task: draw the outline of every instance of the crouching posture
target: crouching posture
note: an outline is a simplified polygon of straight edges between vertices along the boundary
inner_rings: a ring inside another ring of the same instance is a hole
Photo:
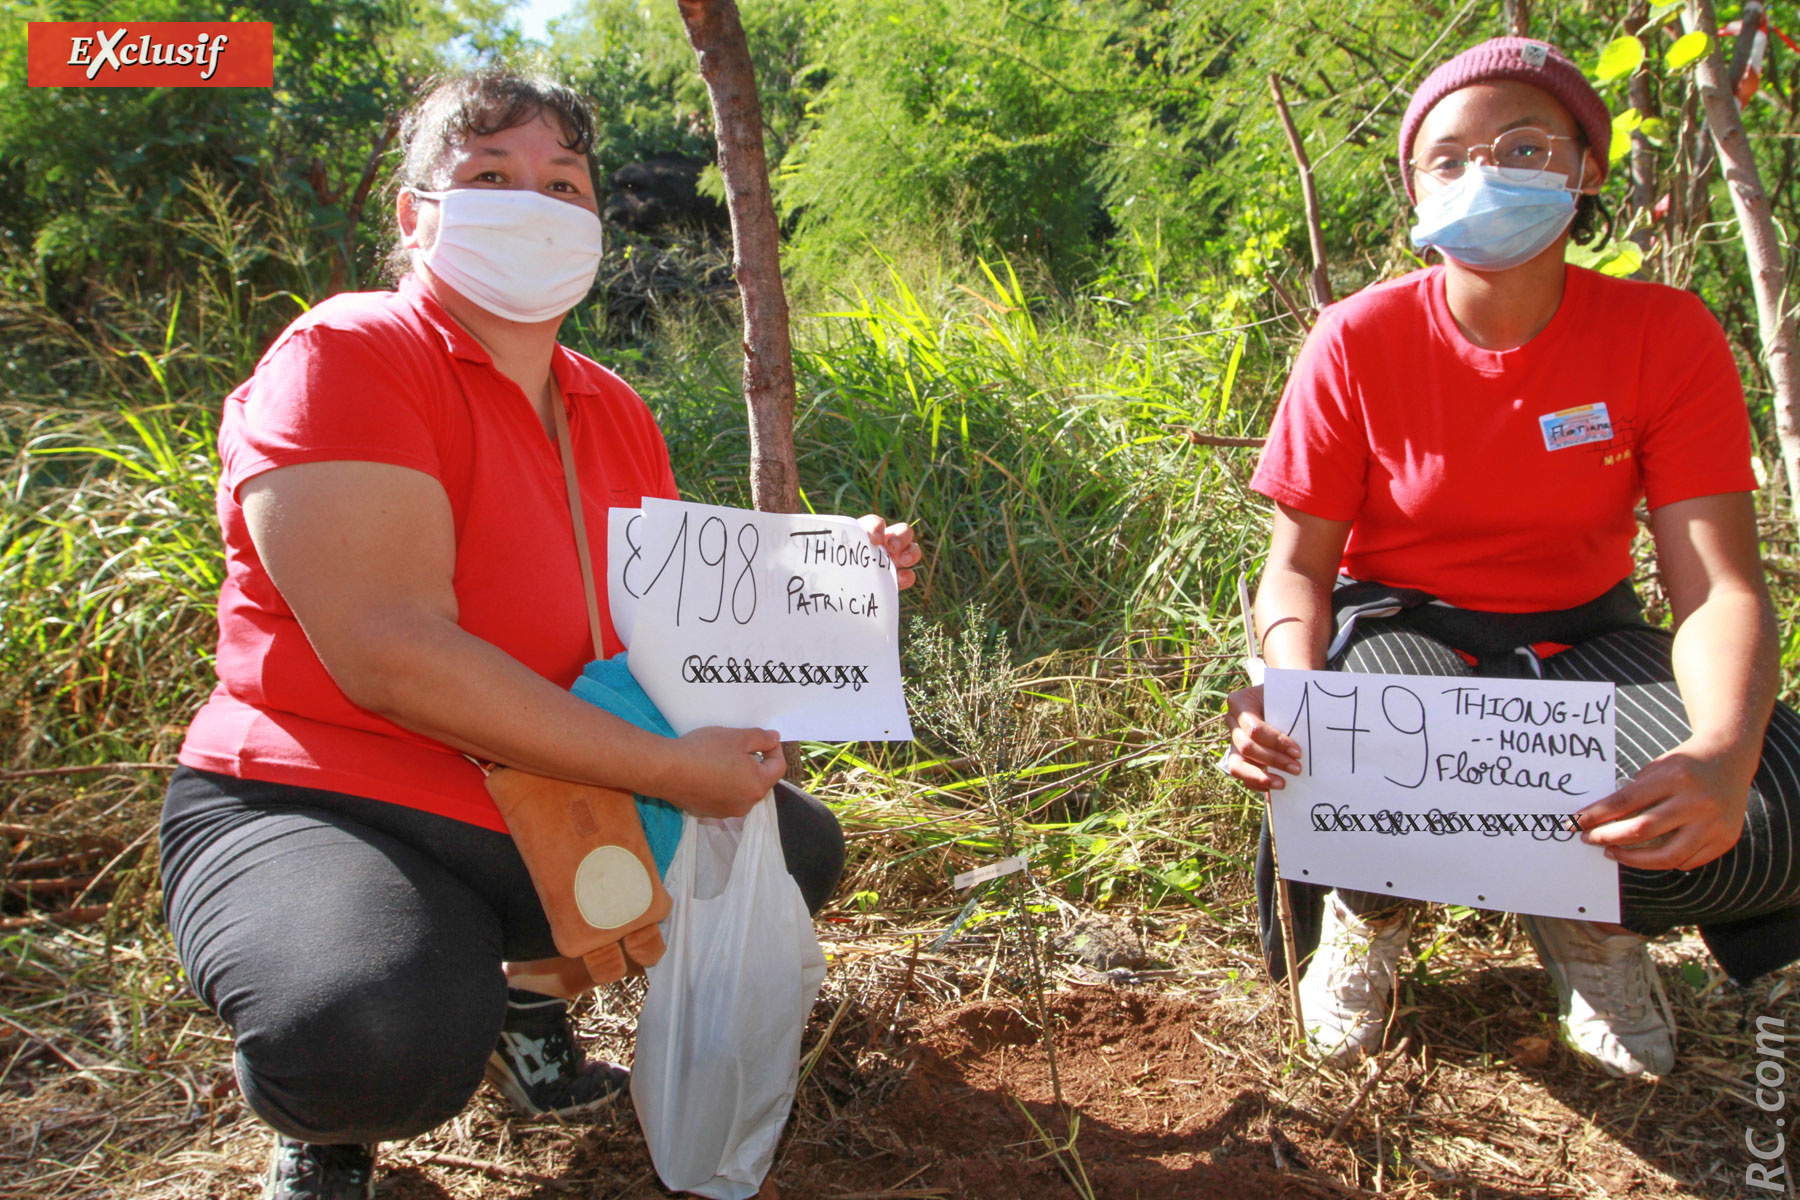
[[[399,290],[333,296],[290,325],[224,407],[218,506],[228,565],[219,605],[218,686],[191,724],[165,804],[161,840],[167,917],[187,978],[235,1034],[236,1074],[249,1106],[277,1133],[264,1197],[348,1200],[373,1194],[374,1142],[416,1136],[459,1113],[486,1074],[525,1112],[583,1113],[620,1095],[626,1071],[583,1059],[571,1037],[566,1000],[589,976],[558,953],[532,881],[472,757],[555,778],[658,797],[699,816],[741,816],[773,787],[785,863],[814,911],[828,898],[843,866],[843,836],[828,808],[786,784],[775,730],[704,728],[675,739],[649,733],[568,693],[599,640],[609,656],[622,649],[600,600],[591,631],[568,494],[579,494],[593,563],[605,564],[606,509],[677,494],[664,441],[647,407],[621,379],[556,342],[562,317],[589,294],[600,256],[588,109],[569,89],[550,82],[492,71],[443,82],[407,117],[397,208]],[[920,553],[906,527],[864,522],[910,583]]]
[[[1440,252],[1443,263],[1370,288],[1324,311],[1296,362],[1252,486],[1276,502],[1269,551],[1255,609],[1263,657],[1276,667],[1455,676],[1508,675],[1616,683],[1618,769],[1630,782],[1579,812],[1583,837],[1621,865],[1621,926],[1527,916],[1520,920],[1555,983],[1566,1040],[1613,1075],[1667,1072],[1675,1061],[1675,1031],[1645,940],[1677,926],[1698,926],[1718,961],[1740,982],[1800,957],[1800,857],[1794,831],[1800,798],[1800,719],[1775,703],[1777,663],[1773,618],[1758,559],[1747,412],[1735,365],[1719,326],[1694,295],[1656,284],[1612,279],[1564,264],[1567,240],[1593,238],[1609,223],[1599,199],[1612,131],[1607,108],[1571,61],[1545,42],[1504,37],[1470,49],[1434,70],[1412,98],[1400,129],[1399,168],[1417,211],[1414,244]],[[1300,990],[1314,1049],[1342,1062],[1377,1047],[1415,906],[1382,896],[1294,885],[1299,954],[1316,947]],[[1230,773],[1254,789],[1277,789],[1299,766],[1299,746],[1263,719],[1260,687],[1232,695]],[[1646,625],[1630,582],[1637,503],[1646,503],[1674,631]],[[1265,946],[1278,964],[1267,831],[1258,862]]]

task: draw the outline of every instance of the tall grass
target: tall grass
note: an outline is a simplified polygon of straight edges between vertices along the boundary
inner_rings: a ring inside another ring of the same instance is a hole
[[[0,708],[5,762],[14,766],[167,758],[210,683],[214,609],[223,558],[213,517],[216,417],[225,392],[248,375],[269,339],[322,285],[297,215],[221,189],[201,174],[185,190],[186,204],[162,229],[185,265],[181,279],[116,282],[99,288],[79,317],[66,316],[35,295],[0,299],[0,335],[16,347],[11,391],[0,414],[0,447],[6,455],[0,526]]]
[[[1068,890],[1104,899],[1123,888],[1152,897],[1173,891],[1210,904],[1211,882],[1241,859],[1243,803],[1205,769],[1212,722],[1239,656],[1235,580],[1258,567],[1266,516],[1244,486],[1254,451],[1195,443],[1189,430],[1248,435],[1261,429],[1297,332],[1257,318],[1230,281],[1200,295],[1166,291],[1147,251],[1139,271],[1114,273],[1080,296],[1043,299],[1002,262],[883,259],[835,298],[810,298],[797,305],[798,446],[805,499],[818,511],[875,511],[917,523],[930,555],[906,608],[925,621],[947,621],[980,604],[1026,662],[1028,701],[1045,709],[1044,736],[1022,776],[1025,825]],[[0,415],[5,490],[0,515],[0,759],[12,767],[169,758],[211,681],[212,615],[222,561],[212,514],[217,410],[278,329],[322,293],[329,263],[311,258],[299,219],[196,180],[164,232],[184,257],[181,278],[100,292],[78,322],[27,296],[0,301],[12,386]],[[603,322],[571,321],[569,339],[623,372],[658,412],[686,494],[709,502],[745,503],[745,439],[734,328],[715,308],[699,303],[635,347],[604,343]],[[950,844],[989,850],[994,830],[970,810],[985,782],[927,740],[920,747],[814,747],[810,757],[819,778],[857,776],[937,807],[911,844],[923,859]],[[852,815],[871,829],[916,825],[918,811],[887,806],[875,787]]]
[[[1193,444],[1187,431],[1198,424],[1234,432],[1254,419],[1255,408],[1219,403],[1243,361],[1242,335],[1197,336],[1190,313],[1141,303],[1135,324],[1101,302],[1047,304],[1030,295],[1006,263],[973,263],[967,280],[933,279],[929,293],[900,266],[888,261],[881,277],[802,318],[797,326],[797,438],[804,498],[816,511],[875,511],[917,523],[932,552],[911,603],[939,615],[979,602],[1005,624],[1028,655],[1077,648],[1109,651],[1152,642],[1163,652],[1184,652],[1211,639],[1230,584],[1255,561],[1260,504],[1242,492],[1246,453]],[[722,352],[675,354],[640,384],[665,425],[684,489],[729,501],[742,498],[741,410],[734,363]]]
[[[796,325],[800,470],[808,502],[819,511],[879,511],[917,523],[931,555],[907,610],[939,621],[981,602],[1028,661],[1029,702],[1046,708],[1045,736],[1022,777],[1025,829],[1068,890],[1109,896],[1120,886],[1191,892],[1207,876],[1209,836],[1191,829],[1195,801],[1222,802],[1190,740],[1229,676],[1233,581],[1256,557],[1260,518],[1242,489],[1248,454],[1191,443],[1194,424],[1235,432],[1252,423],[1268,349],[1246,356],[1243,333],[1209,334],[1211,313],[1160,292],[1153,278],[1111,281],[1128,299],[1039,300],[1004,261],[955,267],[883,260],[881,272],[836,299],[803,303]],[[180,278],[103,292],[78,322],[27,296],[5,301],[0,321],[28,356],[0,423],[7,484],[0,516],[0,745],[10,767],[170,759],[190,715],[211,685],[212,619],[222,562],[213,515],[217,411],[280,327],[322,294],[328,264],[309,257],[299,222],[196,179],[164,232],[184,256]],[[658,413],[686,493],[699,500],[745,503],[745,433],[733,328],[713,307],[667,316],[651,341],[624,347],[604,342],[603,322],[571,321],[565,334],[633,381]],[[814,748],[819,776],[854,765],[910,796],[942,767],[930,742],[918,748]],[[978,851],[993,841],[988,822],[973,814],[914,840],[920,855],[949,840]],[[927,789],[944,813],[968,806],[984,785],[976,771]],[[858,818],[872,828],[898,822],[873,788]]]

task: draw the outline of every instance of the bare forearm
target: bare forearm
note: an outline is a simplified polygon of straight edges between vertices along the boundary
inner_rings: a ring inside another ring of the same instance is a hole
[[[1270,551],[1253,610],[1261,656],[1268,666],[1287,669],[1319,669],[1325,666],[1332,621],[1330,602],[1332,584],[1351,527],[1350,522],[1319,518],[1278,503],[1271,527]],[[1233,693],[1227,700],[1233,752],[1226,760],[1226,772],[1253,788],[1265,791],[1285,787],[1283,776],[1301,770],[1299,745],[1264,719],[1262,684],[1258,683]]]
[[[352,701],[406,728],[481,758],[545,775],[666,796],[673,741],[641,730],[555,686],[495,646],[436,616],[391,619],[383,629],[364,638],[356,669],[333,671]]]
[[[1269,666],[1281,668],[1323,669],[1332,626],[1329,585],[1291,568],[1272,567],[1264,573],[1255,603],[1255,616],[1262,656]]]
[[[1696,744],[1728,757],[1747,781],[1760,757],[1762,735],[1771,713],[1778,685],[1776,634],[1772,611],[1765,596],[1749,589],[1720,589],[1697,608],[1678,626],[1673,645],[1673,668]]]
[[[496,647],[457,625],[456,546],[450,507],[439,481],[423,473],[379,463],[327,461],[280,468],[251,479],[243,488],[244,518],[271,579],[293,611],[327,671],[351,701],[406,728],[469,753],[536,773],[659,796],[702,816],[742,816],[778,779],[783,766],[776,731],[709,727],[672,739],[650,734],[575,698]],[[883,530],[884,541],[897,562],[919,559],[909,529]]]

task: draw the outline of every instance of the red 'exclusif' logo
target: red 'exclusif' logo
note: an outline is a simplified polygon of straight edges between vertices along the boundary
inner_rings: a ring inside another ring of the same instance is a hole
[[[273,27],[271,22],[30,22],[28,26],[28,85],[34,87],[63,86],[98,87],[271,87],[273,83]]]

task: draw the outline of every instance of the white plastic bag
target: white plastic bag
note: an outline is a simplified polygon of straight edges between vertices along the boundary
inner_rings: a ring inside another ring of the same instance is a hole
[[[633,1101],[658,1175],[667,1187],[718,1200],[744,1200],[755,1195],[767,1173],[794,1098],[802,1032],[826,968],[802,895],[784,865],[771,792],[742,819],[685,818],[681,840],[664,881],[674,906],[661,926],[667,952],[648,972],[648,995],[639,1017],[631,1084]]]

